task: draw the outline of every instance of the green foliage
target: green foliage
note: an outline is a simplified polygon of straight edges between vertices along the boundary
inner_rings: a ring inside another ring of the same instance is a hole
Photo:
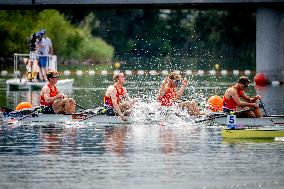
[[[117,10],[95,10],[96,18],[100,24],[93,27],[93,34],[100,36],[116,48],[116,59],[121,59],[125,61],[127,68],[137,68],[160,69],[170,67],[165,64],[177,64],[172,67],[178,68],[195,69],[212,69],[216,63],[220,64],[222,69],[255,69],[255,17],[250,11],[220,10],[198,10],[176,9],[154,9],[150,10],[144,9],[127,9]]]
[[[0,57],[6,56],[10,56],[15,52],[28,52],[27,39],[33,33],[43,28],[47,29],[47,34],[52,40],[55,52],[62,61],[76,63],[84,61],[84,62],[99,63],[103,62],[107,63],[111,62],[114,55],[114,60],[127,62],[124,67],[135,69],[143,68],[150,69],[213,69],[215,64],[219,64],[221,69],[255,69],[255,15],[249,11],[213,9],[205,10],[175,9],[171,9],[100,9],[94,10],[86,9],[70,10],[48,10],[38,11],[32,10],[22,11],[0,11],[0,35],[3,40],[0,46]]]
[[[0,13],[0,34],[2,41],[0,45],[0,53],[1,57],[5,57],[10,56],[15,52],[23,52],[27,53],[28,51],[28,43],[29,37],[34,31],[33,27],[34,25],[34,15],[38,14],[37,13],[36,11],[5,11],[1,10]]]
[[[3,42],[0,47],[0,56],[10,56],[15,52],[23,52],[28,53],[29,50],[28,45],[29,36],[43,28],[45,28],[47,32],[47,36],[52,40],[54,50],[58,57],[65,61],[74,59],[78,61],[82,61],[86,59],[90,59],[94,62],[109,62],[112,60],[114,49],[100,38],[93,37],[90,32],[91,28],[91,22],[94,16],[92,14],[86,17],[86,22],[81,22],[84,24],[80,27],[76,27],[66,20],[63,14],[56,10],[44,10],[39,12],[35,11],[0,11],[0,35],[3,36]]]

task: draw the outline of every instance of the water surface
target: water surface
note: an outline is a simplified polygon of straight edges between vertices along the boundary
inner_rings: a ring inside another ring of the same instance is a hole
[[[32,126],[8,126],[2,125],[0,129],[0,188],[116,188],[160,189],[183,188],[252,188],[284,188],[284,138],[265,140],[223,140],[220,133],[220,125],[208,125],[204,123],[194,124],[173,118],[168,120],[165,116],[164,121],[152,122],[142,122],[130,124],[109,126],[97,125],[80,126],[62,125],[55,128],[47,128]],[[81,78],[75,77],[74,89],[68,92],[80,105],[89,108],[101,105],[104,92],[107,86],[111,84],[111,77],[96,76],[92,77],[88,76]],[[233,84],[236,78],[232,77],[222,78],[195,77],[191,78],[192,82],[185,95],[197,99],[202,108],[210,95],[222,95],[226,87]],[[129,76],[127,86],[131,97],[141,98],[146,103],[151,103],[157,91],[162,78],[158,76]],[[259,88],[252,86],[248,90],[249,95],[262,94],[266,109],[269,114],[284,114],[284,86],[275,87],[271,86]],[[17,103],[31,98],[34,105],[38,103],[38,92],[18,91],[6,91],[3,77],[0,81],[0,88],[1,106],[15,107]]]

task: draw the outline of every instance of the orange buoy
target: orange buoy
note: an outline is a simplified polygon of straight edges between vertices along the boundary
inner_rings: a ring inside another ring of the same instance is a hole
[[[215,112],[216,111],[222,111],[223,101],[223,100],[220,96],[216,95],[213,95],[215,96],[211,96],[208,100],[207,102],[207,106],[211,111]]]
[[[265,74],[263,73],[257,73],[254,78],[254,81],[256,84],[257,85],[263,86],[267,84],[267,78]]]
[[[18,104],[16,108],[16,110],[20,110],[25,109],[32,108],[32,105],[28,102],[22,102]]]

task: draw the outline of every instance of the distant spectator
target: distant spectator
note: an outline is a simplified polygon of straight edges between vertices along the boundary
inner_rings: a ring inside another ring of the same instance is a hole
[[[28,73],[27,77],[30,82],[37,74],[35,73],[39,73],[39,76],[41,80],[43,80],[43,76],[40,69],[39,64],[38,48],[38,44],[41,39],[41,34],[39,33],[34,33],[31,38],[30,41],[29,58],[26,66]]]
[[[38,32],[41,34],[41,39],[38,44],[39,48],[39,55],[43,55],[41,56],[39,56],[39,60],[41,69],[44,79],[44,80],[48,81],[46,76],[47,68],[47,63],[49,59],[49,45],[50,45],[48,40],[47,39],[43,37],[43,35],[42,31]]]
[[[41,33],[43,38],[47,40],[46,41],[48,45],[49,62],[48,68],[46,69],[51,70],[57,70],[56,61],[57,63],[57,58],[54,54],[54,52],[52,42],[50,38],[48,36],[47,38],[46,31],[47,30],[43,29],[39,32]]]
[[[49,55],[53,55],[53,48],[51,39],[48,37],[47,38],[46,31],[47,30],[43,29],[39,32],[41,33],[43,38],[47,40],[48,46],[48,53]]]

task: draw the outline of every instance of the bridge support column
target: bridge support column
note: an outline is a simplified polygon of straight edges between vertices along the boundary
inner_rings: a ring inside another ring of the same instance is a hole
[[[266,73],[268,82],[275,81],[284,81],[284,47],[283,42],[284,44],[283,37],[284,33],[283,32],[283,13],[275,9],[267,8],[258,8],[256,12],[256,69],[257,73]]]

